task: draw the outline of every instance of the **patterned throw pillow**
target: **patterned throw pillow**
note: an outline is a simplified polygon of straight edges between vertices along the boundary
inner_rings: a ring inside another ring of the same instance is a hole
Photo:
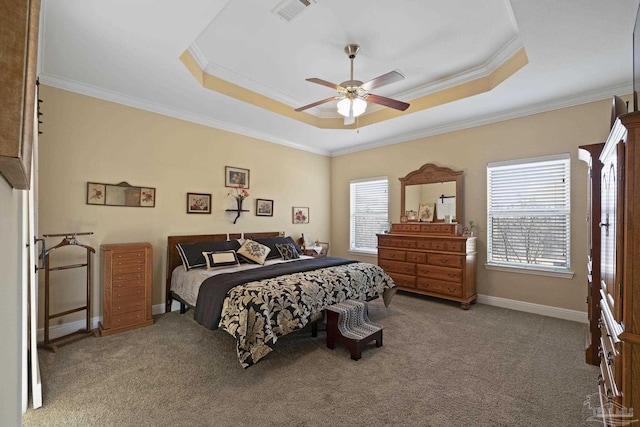
[[[208,252],[202,252],[207,264],[207,270],[211,270],[235,266],[239,265],[239,263],[236,252],[233,249],[228,251]]]
[[[266,246],[252,240],[246,239],[241,246],[237,253],[252,262],[263,265],[270,251],[270,248]]]
[[[298,252],[293,244],[275,244],[276,248],[284,260],[299,259],[299,255]]]

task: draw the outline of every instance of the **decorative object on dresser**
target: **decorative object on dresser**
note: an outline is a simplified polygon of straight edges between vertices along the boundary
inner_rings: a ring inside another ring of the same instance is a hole
[[[594,365],[600,365],[600,355],[598,354],[600,346],[600,331],[599,327],[600,319],[600,289],[601,283],[600,264],[601,240],[599,224],[601,213],[601,193],[600,189],[601,169],[602,163],[598,160],[605,143],[579,146],[579,158],[588,164],[587,184],[587,213],[586,217],[588,242],[587,259],[587,306],[589,326],[586,330],[585,351],[585,362]]]
[[[201,193],[187,193],[187,201],[186,212],[189,214],[211,214],[211,194]]]
[[[600,156],[602,164],[600,187],[601,197],[600,235],[601,239],[600,322],[600,375],[598,380],[604,425],[618,425],[622,421],[640,420],[640,112],[620,116],[615,122]]]
[[[117,206],[140,207],[155,207],[155,188],[147,187],[132,186],[126,182],[121,182],[117,184],[110,184],[87,182],[87,186],[86,203],[92,205]]]
[[[448,214],[453,223],[447,223],[437,220],[433,223],[406,222],[392,224],[390,233],[378,234],[378,263],[394,280],[400,290],[461,302],[461,307],[466,310],[477,299],[476,286],[476,238],[472,236],[460,236],[461,230],[459,222],[463,224],[462,185],[462,172],[428,163],[400,179],[401,185],[401,218],[406,215],[407,209],[417,202],[427,202],[444,194],[455,194],[455,204],[451,203]]]
[[[103,294],[103,317],[100,327],[100,334],[104,336],[152,325],[153,321],[152,314],[152,247],[150,243],[135,243],[107,244],[101,245]]]

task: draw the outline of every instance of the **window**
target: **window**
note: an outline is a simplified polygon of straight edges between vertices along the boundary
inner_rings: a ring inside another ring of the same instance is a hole
[[[554,156],[505,162],[489,163],[487,169],[487,213],[488,241],[487,266],[525,269],[531,272],[556,273],[562,277],[566,273],[571,274],[570,267],[570,159],[568,154]]]
[[[377,254],[377,233],[381,233],[387,229],[388,225],[388,181],[387,177],[379,177],[375,178],[351,181],[350,186],[350,251]]]

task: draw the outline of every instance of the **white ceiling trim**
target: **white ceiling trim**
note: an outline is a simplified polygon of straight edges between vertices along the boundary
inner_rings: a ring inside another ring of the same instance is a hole
[[[625,84],[611,87],[575,96],[527,106],[504,113],[495,114],[469,120],[455,122],[444,126],[432,127],[424,130],[402,134],[397,137],[380,139],[373,142],[339,150],[330,151],[318,149],[312,149],[272,135],[259,132],[249,128],[175,109],[93,86],[79,83],[47,74],[41,74],[38,79],[43,84],[72,92],[160,114],[198,124],[258,139],[317,154],[333,157],[428,137],[498,122],[602,100],[617,94],[628,94],[632,92],[632,84]]]
[[[375,141],[371,143],[339,150],[335,150],[330,153],[332,157],[353,153],[361,151],[419,139],[437,135],[471,128],[532,115],[575,106],[602,100],[611,97],[615,94],[627,94],[632,93],[632,86],[628,84],[624,84],[604,89],[594,91],[574,97],[553,100],[552,102],[547,102],[531,105],[508,112],[495,114],[473,119],[455,122],[442,126],[430,127],[424,130],[404,134],[398,138],[388,138]]]
[[[516,35],[483,64],[476,67],[422,86],[419,86],[411,90],[399,93],[395,96],[407,100],[412,100],[475,80],[488,76],[501,66],[508,60],[516,54],[524,47],[520,35]]]
[[[57,88],[107,101],[116,103],[175,118],[209,127],[218,129],[242,135],[321,155],[330,156],[330,152],[326,150],[314,149],[307,146],[303,146],[265,133],[258,132],[252,129],[184,111],[158,104],[112,91],[46,74],[40,74],[39,79],[40,83]]]
[[[488,76],[517,53],[524,47],[520,36],[517,34],[497,51],[484,63],[476,67],[442,79],[422,85],[407,91],[396,93],[393,97],[409,101]],[[273,88],[264,85],[243,75],[207,59],[195,41],[189,46],[188,50],[193,56],[201,70],[206,73],[249,90],[290,106],[302,105],[304,101],[292,97],[285,93]],[[333,118],[337,116],[336,110],[320,106],[307,110],[307,112],[321,118]],[[369,112],[376,110],[371,108]]]

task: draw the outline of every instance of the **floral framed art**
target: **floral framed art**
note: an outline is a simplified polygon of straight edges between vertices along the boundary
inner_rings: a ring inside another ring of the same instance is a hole
[[[273,216],[273,205],[274,201],[273,200],[265,199],[256,199],[256,216]]]
[[[211,214],[211,194],[201,193],[187,193],[187,201],[186,212],[189,214]]]
[[[139,207],[155,207],[156,193],[156,189],[151,187],[132,186],[126,182],[122,182],[115,184],[87,182],[87,195],[86,203],[90,205],[116,206]]]
[[[225,187],[236,187],[240,185],[245,189],[249,189],[250,187],[249,183],[250,173],[249,169],[237,168],[238,167],[225,166]]]
[[[307,207],[293,207],[292,210],[292,216],[293,224],[305,224],[309,223],[309,208]]]

